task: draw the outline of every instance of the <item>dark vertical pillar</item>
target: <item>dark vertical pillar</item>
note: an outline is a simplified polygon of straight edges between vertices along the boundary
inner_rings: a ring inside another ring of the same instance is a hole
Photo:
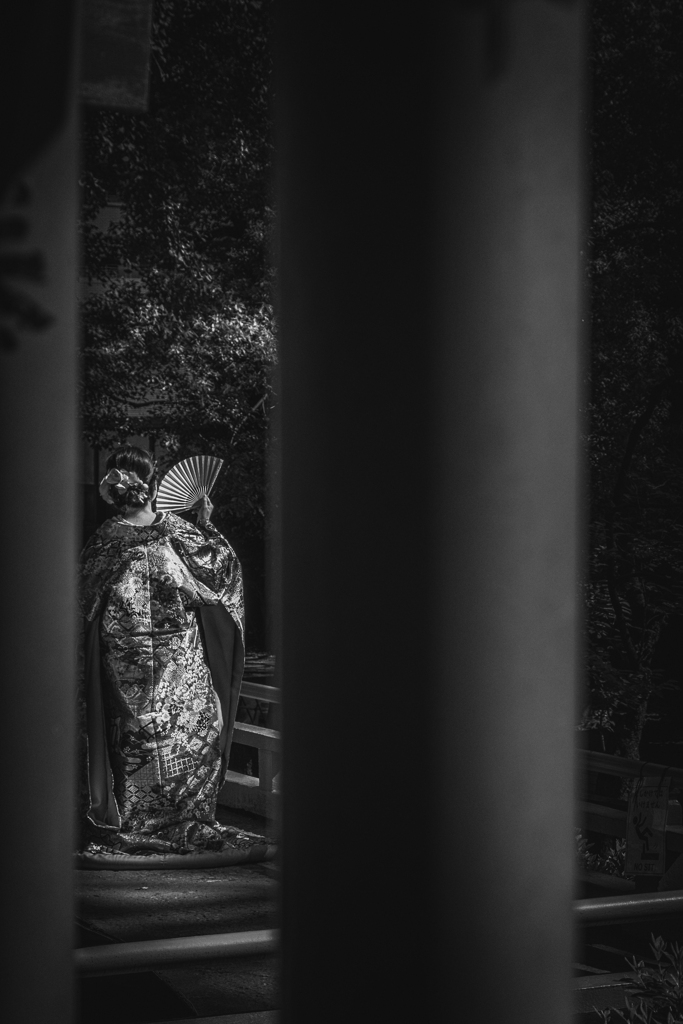
[[[73,740],[75,660],[74,575],[77,521],[76,368],[76,183],[77,175],[72,3],[27,1],[2,8],[0,42],[2,52],[1,141],[3,256],[0,272],[16,269],[1,281],[16,297],[12,304],[4,291],[0,322],[7,347],[0,352],[0,596],[2,703],[0,719],[0,814],[3,825],[0,883],[2,889],[0,1019],[31,1024],[70,1024],[73,1020],[72,975]],[[33,319],[34,329],[20,310],[40,309]],[[43,281],[35,280],[38,257],[44,265]]]
[[[444,810],[438,870],[442,895],[442,968],[457,974],[484,1021],[551,1022],[569,1019],[574,798],[572,772],[579,633],[577,625],[580,362],[582,187],[582,5],[530,0],[499,6],[493,15],[454,4],[443,14],[439,65],[443,83],[437,147],[439,284],[434,427],[435,526],[434,537],[436,692],[439,807]]]
[[[579,309],[581,4],[531,0],[505,4],[335,5],[282,0],[279,42],[282,378],[282,576],[284,707],[284,1018],[289,1022],[503,1020],[523,1024],[569,1021],[573,694],[576,668],[577,442]]]
[[[429,643],[429,455],[430,378],[434,338],[430,288],[430,23],[426,11],[394,5],[339,6],[292,0],[283,4],[280,94],[282,387],[282,567],[284,727],[284,989],[286,1022],[420,1019],[420,976],[427,982],[423,953],[431,906],[429,868],[435,836],[427,805],[432,755],[427,731],[434,687],[425,659]]]

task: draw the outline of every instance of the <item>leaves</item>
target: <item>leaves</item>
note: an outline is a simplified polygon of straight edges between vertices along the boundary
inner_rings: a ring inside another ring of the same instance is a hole
[[[597,0],[593,7],[591,156],[593,187],[588,268],[592,296],[587,449],[590,473],[589,574],[585,585],[590,705],[584,711],[584,727],[600,729],[614,751],[636,756],[650,698],[668,684],[657,665],[658,640],[671,614],[683,605],[683,234],[683,134],[680,127],[683,92],[683,8],[674,0],[655,0],[645,5],[633,0]]]
[[[669,949],[664,938],[651,935],[651,948],[655,964],[647,964],[641,960],[634,959],[627,962],[634,975],[634,980],[626,992],[626,1011],[618,1009],[596,1011],[607,1024],[615,1019],[633,1024],[683,1024],[683,947],[674,942]]]
[[[91,443],[105,448],[133,435],[153,435],[170,459],[198,453],[215,454],[227,460],[216,496],[217,509],[244,533],[263,533],[264,475],[269,414],[273,399],[271,375],[276,356],[272,305],[271,101],[270,4],[216,0],[160,0],[155,6],[149,112],[143,115],[107,110],[87,110],[84,126],[82,229],[85,280],[82,409],[85,436]]]
[[[605,838],[599,850],[595,852],[593,843],[588,842],[581,829],[576,828],[575,832],[576,852],[579,866],[587,871],[608,874],[623,877],[626,857],[626,840]]]

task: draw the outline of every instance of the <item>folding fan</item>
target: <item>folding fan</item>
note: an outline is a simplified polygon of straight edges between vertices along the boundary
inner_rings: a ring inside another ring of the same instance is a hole
[[[185,511],[191,508],[205,495],[209,495],[224,461],[214,456],[194,456],[181,461],[170,469],[161,482],[156,499],[156,507],[158,511],[167,512]]]

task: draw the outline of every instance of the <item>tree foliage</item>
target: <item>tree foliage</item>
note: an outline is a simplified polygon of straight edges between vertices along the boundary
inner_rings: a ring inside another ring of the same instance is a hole
[[[676,941],[670,945],[663,937],[651,935],[650,946],[652,957],[648,963],[636,957],[625,961],[632,977],[625,990],[626,1010],[617,1009],[595,1010],[604,1024],[617,1024],[617,1020],[629,1024],[681,1024],[683,1020],[683,948]]]
[[[672,615],[683,610],[683,124],[683,6],[676,0],[593,0],[591,64],[593,94],[590,145],[593,190],[588,264],[591,298],[591,340],[588,454],[590,465],[590,571],[586,586],[590,702],[584,714],[584,727],[601,729],[612,750],[636,757],[651,695],[668,682],[657,666],[661,631]]]
[[[263,529],[263,486],[271,371],[275,358],[271,304],[272,265],[270,0],[156,0],[154,18],[149,112],[141,114],[89,109],[84,117],[82,189],[83,274],[85,279],[82,411],[85,436],[102,447],[134,434],[152,434],[170,458],[201,452],[214,453],[227,460],[218,501],[226,521],[246,535]],[[583,727],[602,731],[609,750],[636,755],[651,696],[668,681],[659,668],[660,631],[683,607],[683,5],[679,0],[593,0],[590,58],[592,105],[589,130],[592,194],[588,256],[591,328],[587,446],[590,467],[589,568],[586,584],[589,685]],[[119,204],[107,220],[101,214],[114,196]]]
[[[84,434],[91,443],[105,448],[131,435],[152,435],[166,454],[166,461],[194,453],[213,453],[226,459],[216,499],[226,519],[244,535],[263,531],[263,483],[268,414],[271,403],[270,373],[275,360],[272,290],[271,103],[270,5],[264,0],[156,0],[153,29],[149,111],[143,114],[101,109],[86,110],[83,131],[82,204],[83,274],[85,280],[82,407]]]

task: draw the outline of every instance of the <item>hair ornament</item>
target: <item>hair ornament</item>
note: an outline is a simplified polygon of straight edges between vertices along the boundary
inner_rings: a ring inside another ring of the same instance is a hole
[[[118,507],[131,506],[140,506],[145,505],[149,497],[149,486],[141,480],[135,472],[116,468],[111,468],[99,483],[99,493],[106,502]]]

